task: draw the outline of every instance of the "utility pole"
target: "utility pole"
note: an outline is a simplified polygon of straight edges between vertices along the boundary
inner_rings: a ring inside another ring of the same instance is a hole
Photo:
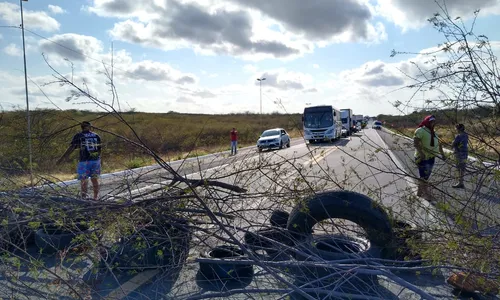
[[[23,7],[23,1],[29,1],[27,0],[20,0],[21,23],[22,34],[23,50],[24,67],[25,85],[26,110],[27,114],[27,120],[28,142],[29,160],[30,180],[31,188],[33,188],[33,177],[32,160],[32,156],[31,133],[31,122],[30,117],[29,100],[28,93],[27,70],[26,61],[25,38],[24,30]]]
[[[259,81],[260,91],[260,124],[261,130],[263,130],[262,113],[262,81],[266,80],[266,78],[264,77],[262,78],[258,78],[257,81]]]

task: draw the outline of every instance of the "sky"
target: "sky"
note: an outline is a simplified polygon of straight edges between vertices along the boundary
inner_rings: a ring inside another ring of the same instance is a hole
[[[261,98],[263,112],[301,113],[306,105],[330,104],[338,108],[352,108],[355,115],[401,114],[392,103],[409,99],[414,91],[403,88],[411,82],[404,70],[408,70],[412,62],[423,63],[425,58],[423,54],[436,48],[445,38],[426,20],[440,9],[434,0],[144,0],[30,0],[23,2],[29,99],[30,109],[81,109],[101,111],[105,108],[83,97],[77,97],[70,87],[59,84],[54,76],[57,72],[104,103],[121,111],[206,113],[217,114],[260,111]],[[19,1],[0,1],[0,110],[26,109],[21,22]],[[474,32],[488,36],[496,51],[500,49],[500,0],[447,0],[446,6],[452,17],[459,16],[469,24],[475,9],[481,9]],[[390,56],[393,49],[414,54]],[[111,76],[116,90],[116,99],[110,91]],[[412,108],[421,106],[420,100],[412,100]],[[426,95],[416,95],[415,99],[423,99]],[[266,78],[262,83],[256,78]]]

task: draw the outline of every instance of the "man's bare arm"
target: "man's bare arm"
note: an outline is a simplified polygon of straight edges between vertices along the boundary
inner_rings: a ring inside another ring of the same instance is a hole
[[[69,156],[76,148],[76,146],[74,145],[70,145],[65,152],[56,163],[56,165],[60,164],[63,160],[66,160]]]
[[[441,143],[439,143],[439,148],[440,154],[441,154],[443,159],[446,159],[446,157]]]

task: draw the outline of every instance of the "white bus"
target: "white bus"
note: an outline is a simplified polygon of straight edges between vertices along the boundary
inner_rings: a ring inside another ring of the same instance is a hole
[[[342,125],[340,117],[340,111],[332,106],[330,105],[318,105],[318,106],[305,107],[302,118],[304,134],[304,138],[310,143],[317,141],[324,141],[322,140],[332,141],[341,137],[341,133]]]

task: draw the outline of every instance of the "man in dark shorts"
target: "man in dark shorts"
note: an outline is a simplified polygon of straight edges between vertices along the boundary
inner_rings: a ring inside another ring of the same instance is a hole
[[[434,130],[436,121],[434,116],[431,115],[424,118],[424,119],[419,125],[415,132],[414,137],[415,154],[414,155],[416,163],[418,167],[419,177],[417,195],[426,198],[430,198],[431,196],[428,181],[432,173],[435,162],[435,157],[441,154],[443,160],[447,160],[438,137]]]
[[[82,198],[87,198],[88,182],[87,178],[90,178],[93,186],[94,200],[98,200],[99,186],[98,180],[101,170],[101,139],[99,135],[91,131],[91,123],[86,121],[81,123],[81,127],[82,131],[74,135],[70,145],[62,157],[58,160],[57,164],[67,159],[72,152],[79,147],[79,161],[77,169],[78,178],[81,182],[81,188]]]
[[[457,134],[452,144],[452,148],[453,148],[456,165],[458,172],[458,183],[452,186],[454,188],[464,188],[464,177],[466,168],[466,164],[468,157],[468,135],[465,131],[465,126],[462,124],[458,124],[455,126]]]

